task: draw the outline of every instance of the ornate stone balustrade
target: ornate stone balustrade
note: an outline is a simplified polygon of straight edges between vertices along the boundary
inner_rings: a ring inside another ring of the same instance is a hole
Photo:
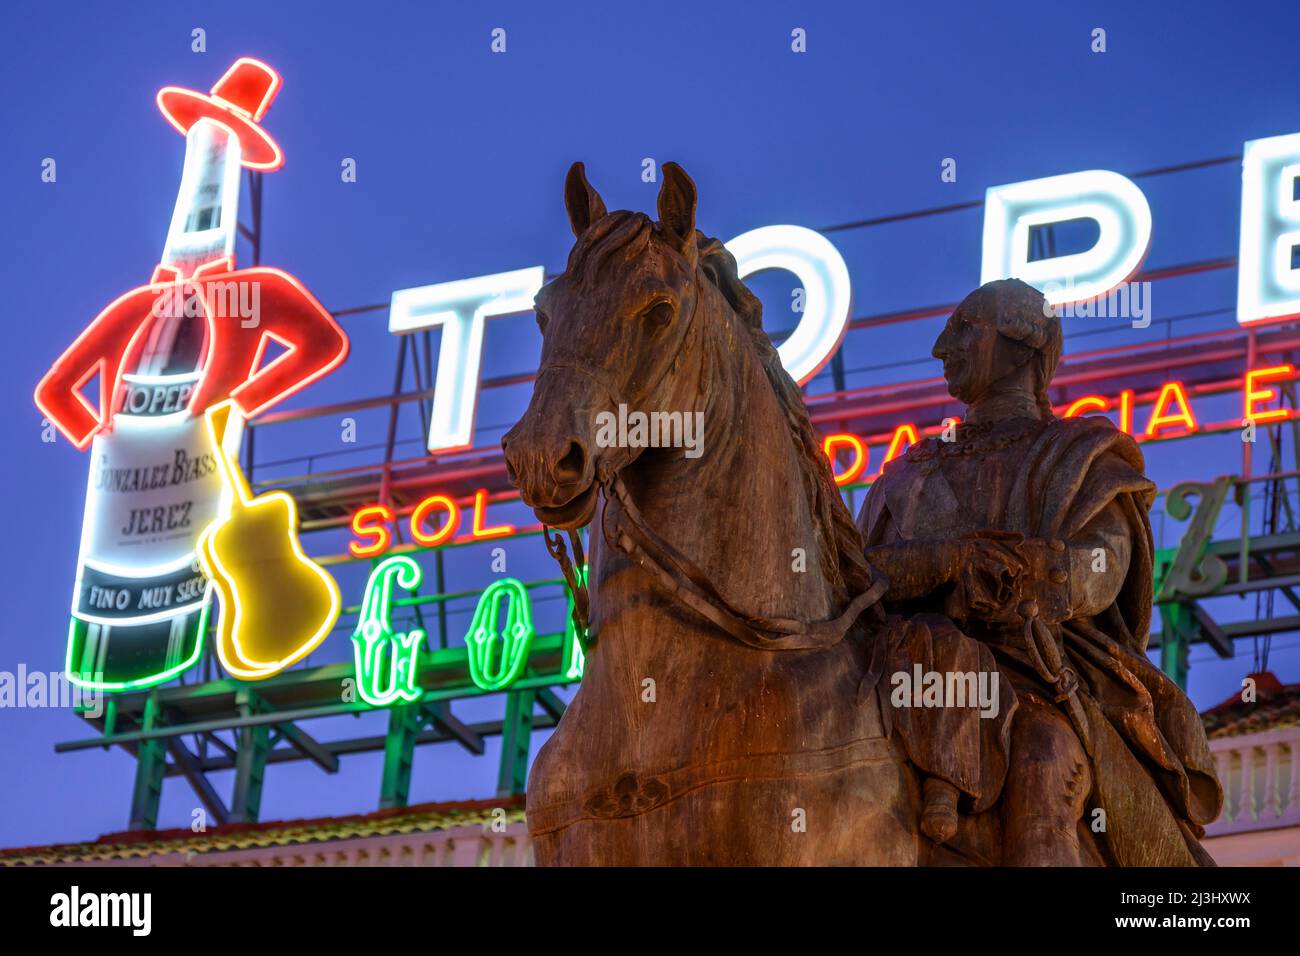
[[[1224,809],[1219,819],[1207,828],[1206,847],[1221,865],[1300,865],[1300,726],[1291,726],[1250,734],[1212,739],[1209,743],[1216,762],[1216,769],[1225,789]]]

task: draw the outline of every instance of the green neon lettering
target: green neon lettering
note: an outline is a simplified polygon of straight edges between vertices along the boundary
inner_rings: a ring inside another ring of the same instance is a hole
[[[573,594],[566,585],[565,590],[568,603],[564,647],[565,647],[562,672],[566,679],[577,680],[582,677],[585,664],[585,654],[587,647],[587,633],[580,633],[574,618],[574,606],[575,602]],[[578,584],[584,587],[587,583],[588,565],[584,564],[577,570]]]
[[[417,590],[422,580],[422,570],[414,560],[404,555],[387,558],[375,568],[367,582],[356,630],[351,638],[354,646],[358,692],[364,701],[376,707],[385,707],[401,701],[414,702],[423,696],[417,685],[420,651],[426,634],[419,628],[403,633],[393,633],[391,618],[392,591],[398,586],[411,591]]]
[[[534,633],[530,604],[523,584],[513,577],[494,581],[480,596],[466,641],[470,674],[475,684],[484,690],[493,691],[504,689],[514,683],[522,673],[527,662]],[[500,606],[503,596],[507,607],[505,629],[499,630]]]

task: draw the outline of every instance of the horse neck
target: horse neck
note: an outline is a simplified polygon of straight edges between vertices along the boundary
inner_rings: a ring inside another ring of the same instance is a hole
[[[822,572],[819,539],[805,493],[804,467],[795,451],[785,417],[747,332],[727,306],[723,314],[706,317],[698,359],[706,377],[699,390],[704,412],[703,452],[698,458],[686,459],[679,448],[645,454],[625,472],[625,481],[647,523],[697,565],[732,604],[752,615],[812,620],[825,618],[835,609]],[[805,570],[799,571],[795,549],[802,549]]]

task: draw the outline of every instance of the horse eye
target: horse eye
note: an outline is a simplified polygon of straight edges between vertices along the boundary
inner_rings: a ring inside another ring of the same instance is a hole
[[[673,319],[673,309],[670,303],[661,300],[642,314],[644,319],[653,329],[658,329],[667,325]]]

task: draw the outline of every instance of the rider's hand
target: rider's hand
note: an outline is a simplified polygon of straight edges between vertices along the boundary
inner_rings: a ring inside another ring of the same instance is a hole
[[[960,560],[955,577],[955,588],[949,599],[949,610],[955,617],[980,619],[992,623],[1016,623],[1019,619],[1015,608],[1017,591],[1016,580],[1025,572],[1025,565],[1014,549],[1015,540],[992,535],[982,535],[963,539],[958,543]]]

